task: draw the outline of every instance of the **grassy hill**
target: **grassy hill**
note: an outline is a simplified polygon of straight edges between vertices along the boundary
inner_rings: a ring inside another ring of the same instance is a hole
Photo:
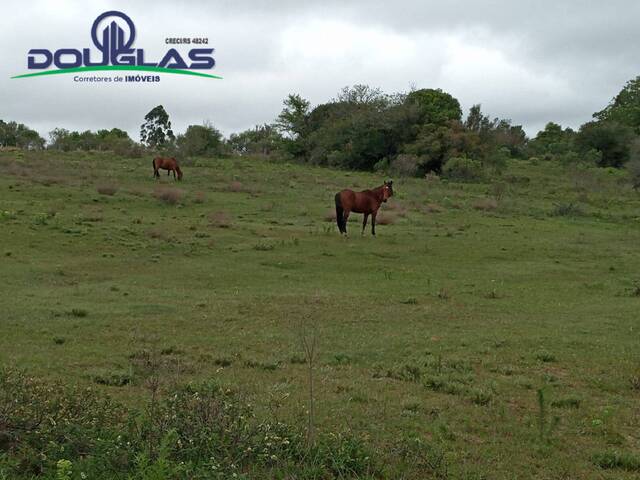
[[[390,447],[400,438],[417,437],[445,453],[442,466],[407,468],[398,478],[636,478],[640,471],[640,316],[640,198],[628,185],[623,171],[512,161],[501,175],[482,183],[455,183],[437,179],[394,179],[395,195],[382,209],[377,238],[360,234],[361,215],[352,215],[349,238],[341,238],[332,219],[334,193],[343,188],[364,189],[382,184],[383,176],[248,159],[197,159],[184,166],[184,182],[152,178],[151,158],[119,159],[106,154],[30,152],[0,152],[0,268],[2,275],[0,361],[46,379],[89,385],[135,408],[148,396],[149,367],[161,378],[161,391],[176,383],[214,379],[247,394],[259,415],[302,425],[307,421],[308,372],[302,338],[317,340],[317,356],[314,369],[316,425],[319,432],[351,432],[363,438],[392,464],[398,461]]]

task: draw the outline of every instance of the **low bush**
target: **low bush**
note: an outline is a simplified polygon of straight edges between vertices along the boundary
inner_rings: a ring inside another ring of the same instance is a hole
[[[498,206],[498,201],[493,198],[483,198],[477,200],[473,202],[472,207],[477,210],[488,211],[495,210]]]
[[[97,192],[102,195],[113,196],[117,191],[117,187],[114,185],[108,184],[104,184],[106,185],[99,185],[97,188]]]
[[[214,383],[177,387],[162,397],[152,395],[143,410],[126,407],[101,396],[97,391],[44,382],[12,369],[0,368],[0,477],[14,479],[53,478],[89,478],[96,480],[119,478],[164,478],[181,479],[204,478],[367,478],[380,476],[384,464],[366,443],[350,433],[319,434],[313,443],[309,443],[303,429],[270,419],[259,419],[240,394]]]
[[[390,225],[396,223],[397,219],[397,214],[393,212],[385,212],[383,211],[378,214],[376,218],[376,224],[379,225]]]
[[[614,451],[608,451],[600,453],[593,456],[593,462],[599,467],[603,469],[619,469],[629,471],[640,471],[640,457],[629,453]]]
[[[209,222],[211,226],[219,228],[231,228],[232,224],[231,216],[226,212],[222,211],[218,211],[213,213],[209,215]]]
[[[443,168],[442,172],[445,177],[452,180],[466,182],[470,182],[482,180],[484,177],[484,173],[482,163],[478,161],[465,157],[453,157],[447,161]]]
[[[407,177],[411,177],[416,176],[419,170],[419,159],[417,156],[409,154],[400,154],[390,162],[390,171],[394,176]]]
[[[572,217],[583,216],[585,213],[581,206],[575,203],[571,202],[561,202],[554,204],[554,209],[550,212],[552,216],[563,216]]]
[[[154,191],[154,196],[158,199],[168,204],[173,205],[177,203],[182,199],[183,195],[183,191],[179,189],[168,187],[157,187]]]

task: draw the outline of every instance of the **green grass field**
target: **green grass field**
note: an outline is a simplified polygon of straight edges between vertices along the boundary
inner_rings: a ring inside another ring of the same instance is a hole
[[[259,413],[302,424],[307,420],[308,380],[301,337],[316,337],[315,404],[318,431],[353,431],[384,453],[397,438],[418,436],[446,451],[447,478],[526,479],[623,479],[640,477],[637,463],[614,462],[607,468],[595,459],[605,453],[640,457],[640,197],[626,184],[624,172],[513,161],[501,176],[485,183],[466,184],[434,179],[394,179],[395,196],[383,207],[377,238],[360,234],[361,215],[352,215],[349,238],[341,238],[331,217],[334,193],[343,188],[365,189],[381,184],[384,176],[246,159],[198,159],[184,165],[184,182],[152,178],[151,159],[112,159],[108,154],[1,152],[0,157],[0,260],[1,286],[0,361],[38,376],[91,386],[134,407],[148,393],[135,365],[136,351],[153,352],[166,384],[213,378],[246,392]]]

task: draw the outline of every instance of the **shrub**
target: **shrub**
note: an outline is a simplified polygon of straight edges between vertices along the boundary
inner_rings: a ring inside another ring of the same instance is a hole
[[[483,180],[484,174],[481,162],[465,157],[453,157],[446,162],[442,170],[443,176],[452,180],[459,181],[470,181],[468,182]]]
[[[219,228],[230,228],[232,225],[231,216],[226,212],[222,211],[218,211],[209,215],[209,221],[210,225]]]
[[[635,158],[627,163],[626,167],[629,179],[633,189],[637,191],[640,187],[640,158]]]
[[[173,205],[177,203],[182,199],[183,195],[183,191],[179,189],[168,187],[156,187],[154,190],[154,196],[158,199],[168,204]]]
[[[469,394],[471,400],[475,405],[484,406],[488,405],[491,401],[493,397],[492,393],[489,390],[477,388],[471,390]]]
[[[441,213],[445,210],[444,209],[443,207],[437,204],[433,203],[429,203],[425,206],[424,210],[428,213]]]
[[[581,401],[579,398],[571,397],[555,400],[551,402],[551,406],[557,408],[573,408],[577,409],[580,407]]]
[[[374,164],[373,169],[376,172],[383,172],[388,170],[389,168],[389,161],[387,157],[385,157],[380,160]]]
[[[561,164],[566,165],[570,165],[580,163],[581,157],[577,152],[571,151],[567,152],[563,153],[556,156],[556,160],[558,160]]]
[[[126,410],[107,399],[102,399],[91,389],[70,388],[59,384],[50,384],[28,376],[20,371],[2,368],[0,375],[0,449],[12,457],[15,470],[8,478],[16,478],[20,475],[27,479],[50,471],[50,479],[58,468],[57,459],[73,459],[77,462],[90,451],[93,458],[84,462],[115,464],[122,461],[126,464],[130,459],[126,446]],[[118,435],[124,442],[118,441]]]
[[[419,170],[419,159],[416,155],[406,154],[400,154],[395,158],[391,161],[390,168],[391,173],[398,176],[405,177],[409,177],[416,176]]]
[[[270,243],[263,242],[259,242],[253,246],[253,249],[257,251],[270,251],[275,249],[275,245],[274,245]]]
[[[434,172],[432,171],[425,174],[424,178],[427,183],[436,183],[440,181],[440,177]]]
[[[232,192],[236,192],[236,193],[245,191],[242,183],[238,181],[233,181],[229,186],[229,190]]]
[[[483,198],[477,200],[473,202],[472,207],[477,210],[489,211],[497,209],[498,205],[497,199],[489,198]]]
[[[393,212],[385,212],[383,211],[378,214],[376,218],[376,224],[379,225],[390,225],[395,223],[397,219],[397,215]]]
[[[640,457],[626,452],[610,451],[596,454],[593,458],[593,462],[599,467],[605,469],[620,469],[628,471],[640,471]]]
[[[139,144],[134,142],[128,138],[119,138],[113,140],[110,144],[111,150],[117,155],[121,157],[128,158],[141,158],[144,152],[144,148]]]
[[[101,385],[119,387],[125,386],[131,383],[132,379],[130,375],[125,373],[117,372],[108,372],[106,373],[94,374],[92,378],[95,383]]]
[[[97,191],[99,194],[111,196],[115,194],[117,191],[117,187],[113,185],[109,185],[105,184],[106,185],[101,185],[97,187]]]
[[[581,216],[585,214],[581,206],[572,202],[560,202],[555,204],[551,214],[553,216],[567,216],[572,217]]]
[[[386,209],[392,211],[398,216],[403,218],[406,217],[408,211],[406,207],[401,203],[398,201],[394,200],[390,200],[387,204],[387,205]]]
[[[156,239],[166,239],[167,237],[166,233],[164,231],[159,228],[153,228],[147,231],[147,235],[151,238]]]
[[[508,160],[511,158],[510,150],[506,147],[501,147],[491,154],[486,157],[482,163],[486,167],[492,169],[494,173],[500,173],[506,168]]]
[[[102,398],[94,390],[73,388],[43,382],[11,369],[0,369],[0,478],[86,478],[97,479],[126,478],[243,478],[243,472],[251,472],[251,478],[379,478],[382,463],[363,441],[347,432],[320,434],[314,444],[307,444],[303,429],[270,419],[258,419],[248,403],[237,393],[216,383],[189,385],[168,390],[163,398],[152,394],[142,413]]]
[[[213,363],[218,366],[224,367],[231,366],[233,362],[231,358],[225,357],[220,357],[215,359]]]
[[[194,203],[198,203],[201,204],[205,202],[206,198],[206,196],[204,192],[199,191],[195,193],[194,198]]]
[[[324,217],[323,217],[326,222],[335,222],[336,220],[336,213],[335,209],[330,209],[325,213]]]
[[[540,350],[535,353],[535,358],[540,361],[545,362],[554,362],[557,360],[556,359],[555,355],[545,350]]]
[[[393,457],[398,459],[400,464],[411,470],[414,470],[420,474],[418,478],[422,478],[445,479],[449,478],[449,468],[444,451],[436,444],[425,443],[421,438],[403,438],[393,445],[391,453]],[[398,475],[397,478],[406,478],[408,477]]]

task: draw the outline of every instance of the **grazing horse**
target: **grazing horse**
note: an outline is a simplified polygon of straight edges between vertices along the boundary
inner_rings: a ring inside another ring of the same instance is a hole
[[[155,157],[152,163],[154,171],[154,177],[157,178],[160,176],[158,170],[161,169],[167,170],[167,174],[170,175],[173,170],[174,180],[176,179],[176,172],[177,174],[177,180],[182,180],[183,175],[178,163],[175,158],[171,158]]]
[[[368,216],[372,215],[371,227],[372,235],[375,235],[375,223],[378,210],[383,202],[393,195],[392,181],[385,181],[382,186],[369,190],[365,190],[361,192],[356,192],[347,189],[335,194],[336,216],[337,224],[341,234],[347,234],[347,223],[349,215],[352,212],[364,214],[362,233],[364,233],[367,222]]]

